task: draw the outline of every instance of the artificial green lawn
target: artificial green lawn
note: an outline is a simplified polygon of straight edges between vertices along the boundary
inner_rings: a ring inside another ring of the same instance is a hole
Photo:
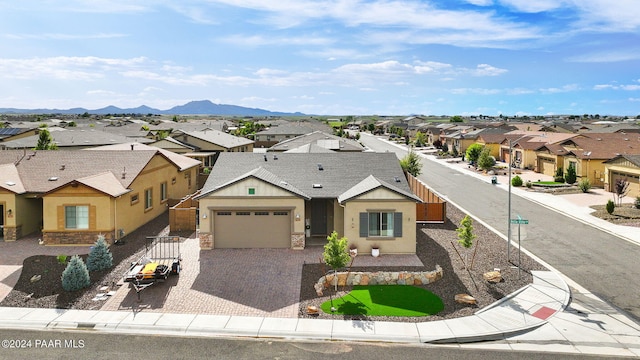
[[[442,300],[434,294],[424,289],[413,286],[401,285],[371,285],[367,286],[354,286],[350,292],[343,297],[327,301],[321,305],[321,309],[326,313],[332,314],[349,315],[386,316],[401,316],[405,317],[426,316],[435,314],[443,310],[444,306]],[[336,308],[335,312],[330,311],[332,306]]]

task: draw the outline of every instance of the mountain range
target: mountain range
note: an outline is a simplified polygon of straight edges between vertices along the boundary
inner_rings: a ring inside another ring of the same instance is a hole
[[[306,114],[300,113],[274,112],[267,110],[256,108],[249,108],[240,106],[224,104],[216,104],[208,100],[202,100],[198,101],[192,101],[185,104],[173,107],[167,110],[160,110],[143,105],[135,108],[128,108],[124,109],[114,106],[108,106],[103,108],[92,110],[81,108],[73,108],[64,110],[56,109],[28,109],[6,108],[0,108],[0,113],[5,114],[82,114],[86,113],[99,115],[114,114],[143,114],[166,115],[216,115],[239,116],[302,116]]]

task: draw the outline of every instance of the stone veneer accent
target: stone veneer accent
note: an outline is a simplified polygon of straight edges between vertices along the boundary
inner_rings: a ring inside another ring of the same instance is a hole
[[[108,244],[112,244],[114,239],[114,232],[88,231],[84,231],[80,232],[43,232],[42,236],[43,236],[44,245],[90,245],[95,243],[99,235],[103,235]]]
[[[304,233],[292,233],[291,236],[291,248],[295,250],[302,250],[305,248],[306,242],[305,244],[306,239]]]
[[[9,227],[5,226],[3,229],[3,235],[4,241],[15,241],[21,237],[22,237],[22,225],[20,225],[16,227]]]
[[[317,285],[327,288],[334,284],[336,274],[337,276],[338,286],[369,285],[423,285],[432,283],[441,279],[443,275],[443,269],[438,265],[436,265],[436,270],[425,272],[405,272],[407,271],[396,272],[339,272],[335,274],[330,274],[322,277],[318,280]]]
[[[213,234],[205,233],[199,233],[199,237],[200,247],[201,250],[212,250],[213,248],[214,241]]]

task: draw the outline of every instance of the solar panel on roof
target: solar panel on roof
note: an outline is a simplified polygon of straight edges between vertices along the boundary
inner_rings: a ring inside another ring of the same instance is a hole
[[[18,128],[0,128],[0,135],[4,135],[7,136],[19,134],[24,131],[24,129]]]

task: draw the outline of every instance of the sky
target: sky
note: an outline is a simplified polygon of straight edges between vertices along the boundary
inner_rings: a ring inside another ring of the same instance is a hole
[[[112,105],[125,109],[144,105],[163,110],[195,100],[280,111],[320,115],[539,115],[586,114],[635,116],[640,114],[640,0],[438,0],[416,1],[386,0],[277,0],[68,0],[62,1],[0,0],[0,107],[67,109],[77,107],[96,109]]]

